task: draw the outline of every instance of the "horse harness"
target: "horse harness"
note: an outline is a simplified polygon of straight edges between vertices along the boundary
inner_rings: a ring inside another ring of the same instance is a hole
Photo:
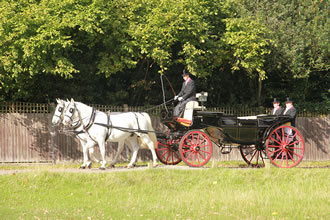
[[[107,118],[107,124],[95,122],[96,114],[98,111],[95,110],[95,108],[92,108],[92,112],[89,120],[87,124],[88,125],[84,125],[82,121],[83,120],[80,115],[80,113],[75,104],[75,107],[78,113],[79,121],[76,125],[72,127],[73,131],[73,133],[79,137],[78,135],[83,133],[87,133],[90,138],[95,142],[96,142],[91,136],[88,131],[91,127],[93,124],[103,126],[108,128],[107,137],[106,135],[105,141],[107,141],[111,134],[112,128],[117,129],[122,131],[131,133],[132,135],[136,132],[139,132],[147,134],[150,131],[146,130],[141,130],[140,125],[137,113],[133,112],[132,112],[134,115],[136,119],[138,127],[138,129],[134,129],[121,127],[117,126],[113,126],[110,117],[111,112],[106,112]],[[82,125],[83,125],[83,129],[79,131],[75,130],[81,126]]]

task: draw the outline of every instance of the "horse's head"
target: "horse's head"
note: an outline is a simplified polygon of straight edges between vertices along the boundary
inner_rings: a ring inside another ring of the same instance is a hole
[[[71,101],[69,102],[68,103],[64,113],[63,124],[66,126],[71,125],[74,120],[75,122],[75,120],[78,116],[77,110],[78,111],[75,103],[73,99],[71,97]]]
[[[63,114],[65,110],[66,106],[69,103],[65,101],[60,99],[56,99],[57,103],[57,106],[56,106],[54,114],[52,120],[52,124],[55,125],[59,125],[62,121],[64,116]]]

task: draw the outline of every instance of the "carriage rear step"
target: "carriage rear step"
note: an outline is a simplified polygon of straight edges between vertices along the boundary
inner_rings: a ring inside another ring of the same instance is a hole
[[[232,151],[232,147],[230,146],[228,147],[221,147],[221,151],[220,149],[221,153],[222,154],[228,154]]]

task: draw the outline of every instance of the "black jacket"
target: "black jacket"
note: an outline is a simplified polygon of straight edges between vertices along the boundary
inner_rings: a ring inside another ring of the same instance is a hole
[[[291,125],[295,127],[296,113],[296,108],[292,106],[286,113],[284,109],[283,114],[284,115],[289,115],[291,119]]]
[[[185,83],[186,82],[183,82],[181,90],[178,94],[177,96],[183,98],[183,100],[196,100],[196,89],[194,80],[190,79],[187,84],[186,86]]]
[[[272,115],[281,115],[283,112],[283,110],[280,106],[274,113],[274,108],[272,109],[271,114]]]

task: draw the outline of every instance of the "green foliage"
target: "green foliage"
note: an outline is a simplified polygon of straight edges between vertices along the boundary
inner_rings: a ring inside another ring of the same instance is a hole
[[[273,43],[273,39],[268,38],[270,31],[261,23],[253,17],[245,17],[243,18],[231,18],[225,19],[226,25],[226,32],[223,39],[233,53],[232,66],[233,71],[238,70],[242,67],[247,71],[251,78],[256,76],[263,80],[267,77],[264,69],[265,57],[271,53],[270,46]]]
[[[176,90],[180,89],[182,79],[177,76],[185,67],[197,78],[198,90],[210,91],[209,105],[230,104],[266,105],[272,97],[296,95],[300,102],[309,102],[314,99],[321,103],[325,101],[329,95],[328,86],[325,82],[328,77],[329,65],[328,38],[329,34],[328,5],[322,0],[269,1],[265,0],[137,0],[120,0],[116,1],[98,0],[93,1],[87,0],[35,0],[9,1],[1,0],[0,8],[0,101],[14,101],[53,102],[56,97],[74,97],[82,101],[104,104],[121,104],[125,103],[134,105],[155,104],[162,102],[159,74],[166,74]]]

